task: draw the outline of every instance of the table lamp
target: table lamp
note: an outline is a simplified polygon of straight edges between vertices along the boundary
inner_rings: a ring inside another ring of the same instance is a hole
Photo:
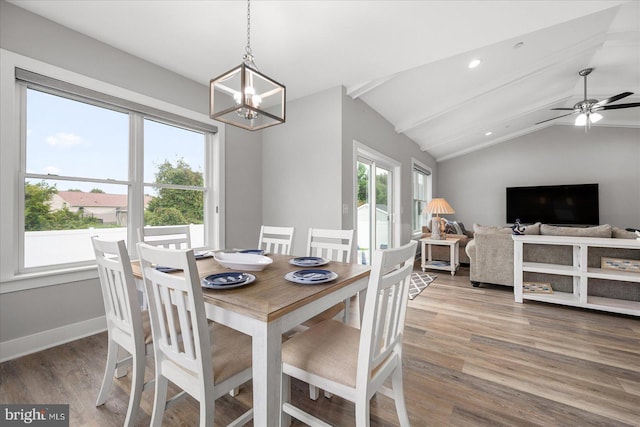
[[[426,213],[432,214],[436,214],[436,217],[431,219],[431,239],[439,240],[443,240],[447,237],[440,231],[444,232],[444,228],[440,218],[438,214],[452,214],[456,212],[444,198],[433,198],[428,204],[425,210]]]

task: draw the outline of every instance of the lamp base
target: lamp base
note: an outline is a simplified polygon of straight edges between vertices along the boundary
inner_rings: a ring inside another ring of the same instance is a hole
[[[442,233],[441,232],[441,222],[439,217],[435,217],[437,218],[432,218],[431,223],[432,226],[431,229],[432,230],[431,239],[436,240],[445,240],[446,236]]]

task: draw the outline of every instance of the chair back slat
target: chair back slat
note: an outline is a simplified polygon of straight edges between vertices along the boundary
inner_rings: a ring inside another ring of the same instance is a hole
[[[261,228],[258,245],[258,249],[262,249],[267,253],[272,253],[284,255],[291,255],[292,251],[292,245],[295,228],[293,227],[287,227],[265,226],[263,225]]]
[[[178,226],[148,226],[143,228],[143,235],[141,236],[141,240],[150,245],[167,248],[180,249],[186,249],[191,248],[190,225],[180,225]]]
[[[353,253],[354,230],[340,230],[326,229],[310,228],[307,241],[307,256],[315,256],[327,258],[332,261],[343,262],[351,262]]]
[[[210,339],[204,309],[204,302],[193,250],[180,250],[154,247],[140,242],[138,246],[146,292],[149,298],[149,307],[152,331],[156,353],[156,361],[171,363],[176,367],[186,371],[197,382],[212,375],[205,367],[212,365],[210,352],[201,350],[210,348]],[[183,276],[165,273],[155,269],[156,264],[185,271]]]
[[[373,260],[363,314],[357,381],[364,384],[370,379],[372,371],[388,359],[393,353],[400,357],[410,278],[413,267],[417,242],[413,241],[399,248],[375,251]]]

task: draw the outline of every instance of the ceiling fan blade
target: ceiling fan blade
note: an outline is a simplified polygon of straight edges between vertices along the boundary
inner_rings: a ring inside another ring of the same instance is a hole
[[[618,104],[614,105],[606,105],[599,108],[600,109],[605,110],[620,109],[636,107],[640,107],[640,102],[635,102],[637,103]]]
[[[618,94],[606,99],[600,101],[594,104],[594,107],[598,107],[606,105],[613,102],[617,101],[633,94],[632,92],[625,92]]]
[[[549,110],[554,110],[569,111],[573,111],[576,109],[572,108],[552,108]]]
[[[574,114],[573,112],[571,113],[559,116],[549,119],[545,120],[535,123],[535,125],[536,125],[547,122],[553,120],[568,116]]]

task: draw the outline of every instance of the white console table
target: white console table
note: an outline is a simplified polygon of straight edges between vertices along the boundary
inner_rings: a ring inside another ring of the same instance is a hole
[[[600,310],[636,316],[640,316],[640,302],[610,298],[599,297],[588,295],[589,278],[625,282],[640,283],[640,273],[637,272],[588,267],[587,262],[589,248],[598,247],[634,249],[640,251],[640,241],[631,239],[600,238],[536,235],[514,235],[514,294],[516,302],[522,303],[524,299],[541,301],[545,302]],[[550,294],[532,293],[523,292],[523,272],[533,272],[569,276],[573,277],[573,292],[554,292]],[[573,265],[568,265],[528,262],[523,260],[524,244],[569,246],[573,247]]]

